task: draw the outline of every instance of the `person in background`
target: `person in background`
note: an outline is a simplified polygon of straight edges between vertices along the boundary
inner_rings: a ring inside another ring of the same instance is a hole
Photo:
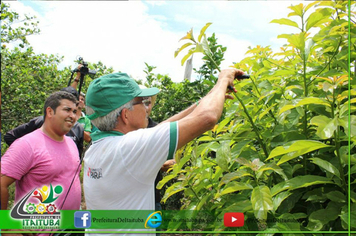
[[[14,141],[19,138],[29,133],[34,131],[42,126],[44,122],[44,118],[43,116],[39,116],[32,119],[27,123],[21,125],[7,132],[4,137],[5,142],[10,146],[11,146]],[[75,123],[72,127],[70,131],[65,135],[69,137],[75,142],[81,158],[83,152],[84,130],[82,126],[79,123]],[[64,91],[70,93],[76,97],[77,99],[78,95],[78,93],[73,87],[69,86],[64,88],[60,91]]]
[[[60,91],[52,94],[46,99],[44,106],[44,121],[42,126],[38,129],[16,140],[9,148],[3,156],[1,160],[1,209],[5,211],[8,207],[9,193],[8,189],[11,184],[16,182],[15,197],[15,204],[32,191],[35,195],[34,189],[40,189],[44,191],[48,188],[53,186],[55,194],[59,195],[57,199],[53,198],[58,196],[49,194],[47,198],[52,198],[54,206],[59,210],[79,210],[81,202],[81,187],[78,170],[80,166],[79,152],[73,140],[65,135],[70,131],[76,122],[77,102],[77,98],[73,95],[64,91]],[[37,207],[36,210],[41,209]]]
[[[83,110],[85,106],[85,95],[82,91],[79,96],[79,100],[77,116],[77,122],[81,124],[83,126],[84,132],[84,141],[87,141],[85,142],[89,143],[91,142],[91,138],[90,136],[91,132],[93,132],[97,130],[96,128],[92,126],[90,119],[88,119],[83,111]]]
[[[96,127],[92,125],[91,121],[86,116],[83,110],[84,110],[85,106],[85,93],[81,92],[80,92],[78,100],[79,100],[78,109],[79,112],[77,114],[78,121],[77,122],[81,124],[83,126],[84,130],[84,141],[87,141],[85,142],[90,143],[91,141],[90,133],[91,135],[91,133],[96,131],[97,129]],[[76,68],[78,69],[77,72],[76,77],[70,86],[77,90],[78,85],[81,76],[80,69],[83,65],[80,65]]]

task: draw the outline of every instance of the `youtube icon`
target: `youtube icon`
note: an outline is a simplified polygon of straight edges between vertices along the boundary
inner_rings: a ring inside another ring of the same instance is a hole
[[[229,212],[224,214],[224,225],[227,227],[240,227],[244,226],[244,215],[243,213]]]

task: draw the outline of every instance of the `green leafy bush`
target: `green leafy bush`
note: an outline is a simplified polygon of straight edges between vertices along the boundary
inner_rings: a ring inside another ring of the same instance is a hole
[[[347,19],[347,1],[322,1],[291,6],[288,17],[294,16],[300,19],[295,21],[288,18],[273,20],[272,22],[297,28],[297,33],[278,35],[289,42],[282,47],[280,52],[273,52],[270,47],[257,46],[246,51],[248,56],[234,66],[245,71],[251,75],[251,79],[235,83],[238,92],[235,100],[226,102],[227,106],[225,117],[215,128],[189,144],[176,154],[177,163],[172,170],[159,184],[159,189],[174,179],[175,183],[167,189],[163,198],[163,202],[178,192],[184,192],[183,205],[180,209],[207,210],[221,218],[225,212],[244,212],[246,223],[240,230],[297,231],[348,230],[348,197],[350,193],[351,209],[351,229],[356,230],[356,195],[355,191],[356,175],[355,133],[356,123],[354,100],[356,92],[354,88],[348,89],[348,31],[350,26],[351,38],[351,67],[355,67],[355,48],[356,28],[353,20],[349,26]],[[193,42],[187,56],[197,51],[209,55],[199,44],[204,44],[199,41]],[[230,230],[221,223],[207,224],[205,230]],[[348,122],[349,92],[351,96],[351,122]],[[194,40],[191,30],[184,39]],[[312,28],[320,29],[314,36],[309,33]],[[350,149],[350,171],[348,172],[348,153]],[[352,73],[351,82],[355,80],[355,73]],[[355,12],[350,14],[355,20]],[[187,228],[195,228],[191,224]]]

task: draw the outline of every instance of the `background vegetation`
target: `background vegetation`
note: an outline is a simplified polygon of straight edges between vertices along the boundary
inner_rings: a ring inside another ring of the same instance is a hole
[[[295,231],[342,231],[348,229],[348,206],[351,210],[351,229],[356,230],[356,152],[355,148],[356,124],[355,108],[356,44],[355,13],[352,9],[350,25],[347,19],[347,1],[321,1],[291,6],[287,18],[275,19],[271,23],[287,25],[295,29],[294,34],[283,34],[276,37],[287,39],[288,43],[275,52],[268,46],[258,46],[247,49],[246,58],[232,65],[251,74],[251,79],[236,83],[236,99],[227,101],[224,114],[215,128],[190,143],[176,153],[177,163],[157,186],[162,189],[166,209],[206,210],[220,217],[226,212],[243,212],[247,223],[240,230]],[[1,59],[2,115],[2,133],[7,131],[41,113],[43,102],[48,94],[66,86],[72,68],[57,69],[62,57],[53,55],[35,55],[25,36],[39,32],[35,17],[22,18],[2,3],[1,21],[2,47]],[[215,34],[209,37],[204,34],[209,22],[201,31],[196,41],[191,30],[181,39],[187,42],[176,54],[188,51],[182,63],[194,53],[204,53],[204,66],[194,70],[200,74],[200,78],[194,82],[186,81],[175,83],[168,76],[154,73],[154,67],[146,63],[147,80],[143,82],[147,86],[155,86],[161,89],[151,117],[157,121],[162,121],[203,97],[213,85],[226,48],[218,44]],[[99,70],[98,76],[112,72],[112,68],[107,68],[101,63],[89,63],[89,68]],[[221,223],[200,225],[206,230],[230,230]],[[18,40],[20,46],[9,50],[5,44]],[[22,20],[24,25],[15,29],[11,28],[12,22]],[[92,78],[88,77],[85,85],[84,92]],[[197,226],[188,223],[185,227],[192,229]],[[356,3],[352,2],[351,9],[355,8]],[[351,67],[351,79],[347,77]],[[7,149],[2,141],[2,150]],[[317,33],[310,33],[317,28]],[[172,229],[179,227],[172,224]]]

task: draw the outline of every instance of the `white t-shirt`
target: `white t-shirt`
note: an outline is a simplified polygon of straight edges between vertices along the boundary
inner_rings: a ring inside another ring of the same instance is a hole
[[[124,135],[117,135],[105,137],[93,142],[85,154],[84,161],[84,191],[87,210],[150,210],[154,211],[155,207],[154,192],[154,182],[158,172],[167,159],[172,159],[177,148],[178,136],[178,122],[173,122],[160,125],[153,128],[142,129],[130,132]],[[131,231],[148,231],[144,229],[137,229]],[[130,231],[125,229],[121,230],[116,231]],[[127,234],[131,236],[134,234]],[[137,234],[141,236],[144,234]]]

